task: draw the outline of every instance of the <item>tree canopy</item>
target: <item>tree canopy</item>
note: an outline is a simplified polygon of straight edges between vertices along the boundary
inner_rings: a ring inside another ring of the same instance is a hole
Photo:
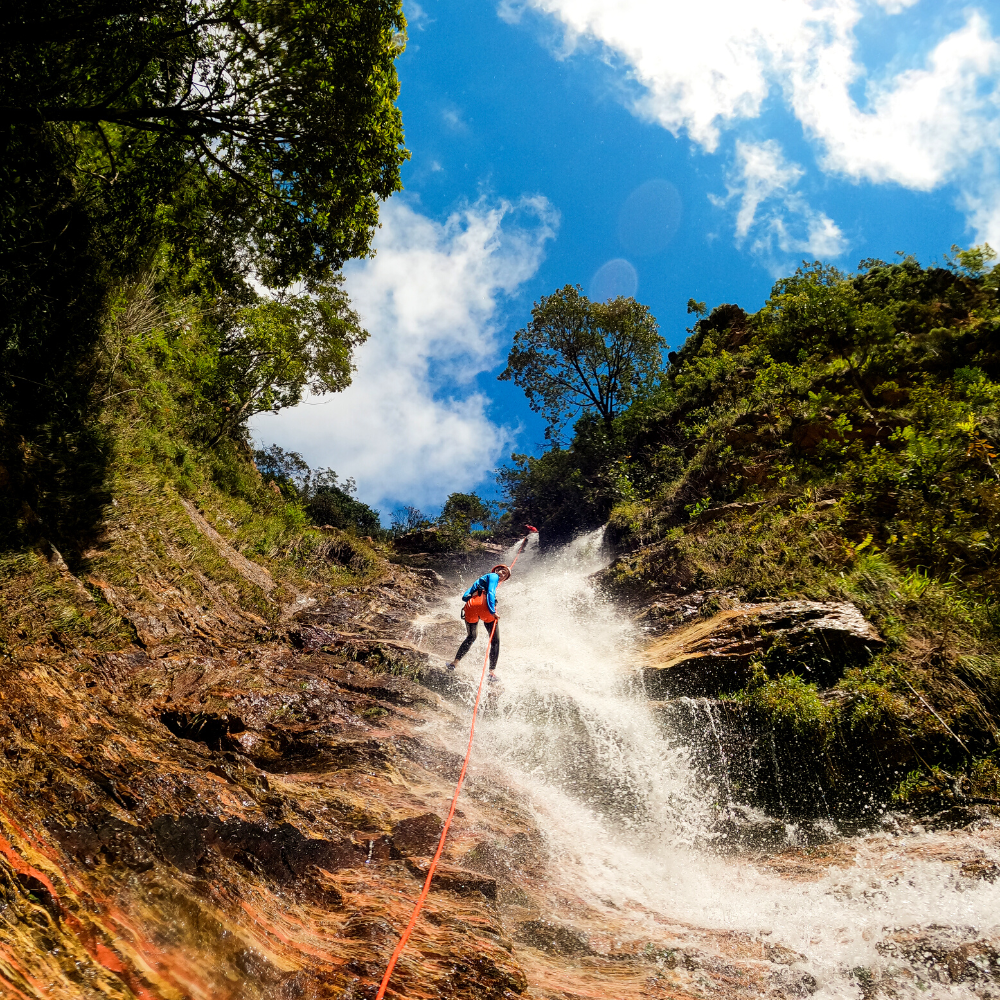
[[[303,294],[284,293],[239,310],[218,330],[218,359],[210,391],[218,417],[217,437],[261,411],[296,405],[306,389],[315,394],[340,391],[351,382],[352,350],[368,338],[343,289],[343,278],[339,276],[326,282],[309,285]]]
[[[0,6],[0,477],[0,540],[11,524],[15,535],[26,525],[65,546],[84,537],[108,501],[107,474],[115,449],[113,418],[128,403],[174,398],[165,418],[184,410],[176,429],[199,451],[247,445],[247,418],[260,409],[294,404],[306,390],[335,391],[350,382],[352,350],[366,337],[335,276],[346,259],[369,254],[380,201],[400,188],[400,165],[405,159],[394,62],[406,39],[400,0],[11,0]],[[118,324],[119,307],[138,288],[150,322]],[[114,394],[98,386],[116,381]]]
[[[567,285],[534,304],[529,325],[517,331],[501,380],[510,380],[523,389],[533,410],[542,414],[547,423],[546,438],[558,442],[567,423],[582,412],[593,411],[610,427],[616,415],[652,383],[662,364],[663,339],[659,336],[657,324],[647,307],[630,298],[620,297],[605,303],[590,302],[579,286]]]
[[[147,176],[140,184],[178,183],[178,172],[194,171],[215,204],[212,223],[227,230],[241,248],[244,265],[276,287],[305,275],[320,276],[368,250],[379,202],[400,188],[399,167],[405,159],[394,60],[401,46],[405,25],[400,3],[383,0],[81,0],[11,0],[0,15],[0,125],[43,129],[56,127],[71,145],[92,138],[87,168],[109,186],[126,184],[126,175],[140,168]]]
[[[489,505],[476,494],[455,492],[448,496],[438,519],[438,524],[445,533],[462,538],[469,536],[473,524],[479,523],[486,526],[492,522],[494,515]]]
[[[379,535],[382,531],[379,512],[357,499],[355,481],[351,478],[342,481],[334,470],[328,468],[312,469],[299,453],[285,450],[273,444],[254,452],[255,464],[265,482],[272,483],[289,499],[301,505],[315,525],[330,526],[366,535]]]

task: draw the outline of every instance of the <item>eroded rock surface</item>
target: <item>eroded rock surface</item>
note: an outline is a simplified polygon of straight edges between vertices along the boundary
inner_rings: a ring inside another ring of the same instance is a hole
[[[428,719],[465,727],[467,691],[458,686],[452,703],[411,678],[440,673],[432,656],[415,644],[408,623],[440,586],[431,575],[396,571],[391,578],[304,606],[286,626],[259,634],[235,617],[219,632],[176,591],[170,640],[108,653],[36,648],[5,664],[0,713],[0,995],[41,1000],[112,997],[158,1000],[264,1000],[372,997],[427,871],[461,764]],[[473,775],[467,783],[426,907],[392,980],[389,997],[413,1000],[597,997],[689,996],[690,969],[629,943],[562,927],[556,914],[580,911],[574,900],[554,901],[546,885],[546,847],[529,814],[509,791]],[[770,965],[740,963],[743,980],[767,983]],[[130,596],[119,604],[144,621],[151,599]]]
[[[435,575],[393,571],[393,576],[304,605],[279,628],[258,633],[235,617],[218,630],[176,591],[169,640],[109,653],[35,648],[5,663],[0,713],[0,995],[24,998],[148,998],[152,1000],[371,999],[422,885],[462,762],[444,735],[468,725],[468,681],[442,671],[434,653],[451,652],[462,629],[458,619],[444,621],[433,653],[419,644],[409,622],[440,594]],[[552,891],[555,864],[524,800],[486,768],[473,768],[422,917],[389,987],[392,1000],[570,1000],[808,995],[817,985],[789,950],[740,933],[675,924],[617,907],[598,910],[573,893]],[[952,980],[981,985],[970,970],[993,953],[959,934],[939,948]],[[955,876],[972,885],[993,884],[992,856],[957,858]],[[903,935],[899,948],[917,947]]]
[[[749,680],[751,662],[761,661],[778,646],[786,661],[795,664],[797,671],[826,688],[837,681],[847,667],[870,656],[885,644],[855,605],[849,602],[818,602],[801,600],[768,604],[738,605],[674,630],[652,644],[645,652],[643,678],[650,697],[711,696],[740,689]],[[689,620],[695,619],[697,608],[691,605],[692,614],[684,615],[685,605],[678,612]]]
[[[386,669],[415,674],[428,658],[407,641],[408,623],[429,585],[424,575],[398,573],[380,585],[352,589],[303,614],[279,639],[232,641],[233,631],[214,636],[189,608],[190,640],[111,653],[38,649],[5,665],[0,734],[0,994],[21,997],[272,998],[364,996],[375,989],[436,843],[460,761],[420,731],[427,715],[448,710],[431,691]],[[508,811],[500,824],[473,801],[464,803],[413,950],[403,958],[390,996],[502,997],[523,992],[526,981],[503,930],[495,875],[475,870],[476,848],[485,837],[499,854],[507,838],[531,835]]]

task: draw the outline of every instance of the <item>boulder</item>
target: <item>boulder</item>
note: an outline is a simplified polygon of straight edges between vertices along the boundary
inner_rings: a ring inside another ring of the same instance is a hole
[[[867,659],[885,644],[854,603],[798,600],[771,604],[743,605],[721,611],[710,619],[697,621],[653,643],[644,654],[643,677],[647,693],[654,698],[713,696],[742,688],[749,679],[752,661],[765,661],[772,672],[792,671],[827,688],[838,681],[846,668]]]

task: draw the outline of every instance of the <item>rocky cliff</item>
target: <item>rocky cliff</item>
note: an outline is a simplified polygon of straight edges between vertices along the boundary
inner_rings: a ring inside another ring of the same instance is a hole
[[[432,567],[394,565],[370,548],[334,531],[308,551],[336,575],[246,555],[237,530],[213,504],[172,504],[181,519],[153,526],[122,510],[81,577],[52,549],[6,579],[6,652],[0,722],[0,992],[21,998],[372,998],[427,869],[461,762],[450,734],[468,731],[469,683],[440,669],[462,628],[450,612],[420,634],[411,625],[453,595]],[[390,998],[541,998],[803,996],[819,988],[802,954],[766,937],[593,898],[554,878],[568,859],[553,852],[526,793],[497,769],[476,767],[468,783],[428,903],[393,979]],[[754,853],[773,876],[791,887],[821,880],[869,850],[864,837],[847,843],[819,830],[793,844],[780,817],[768,825],[738,810],[774,784],[774,776],[757,774],[757,795],[734,752],[738,726],[753,726],[753,704],[726,701],[726,694],[789,657],[814,666],[826,692],[849,666],[877,654],[882,639],[855,606],[811,602],[744,603],[697,591],[643,604],[639,618],[652,640],[635,667],[665,727],[683,733],[677,711],[712,711],[726,732],[709,747],[704,726],[686,727],[707,788],[744,783],[722,810],[702,849]],[[1000,951],[995,934],[908,928],[879,943],[926,970],[926,981],[989,986]],[[947,864],[968,885],[993,885],[997,831],[988,825],[954,840]],[[149,540],[126,562],[123,539],[136,533]],[[984,817],[971,814],[936,822],[961,828]]]

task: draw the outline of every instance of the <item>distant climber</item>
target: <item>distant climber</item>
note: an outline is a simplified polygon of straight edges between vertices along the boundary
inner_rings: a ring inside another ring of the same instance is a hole
[[[451,662],[447,665],[449,670],[453,670],[470,649],[475,641],[478,631],[478,625],[481,620],[491,636],[489,672],[490,683],[496,680],[494,672],[499,657],[500,645],[499,622],[496,607],[496,590],[499,583],[510,578],[510,570],[505,564],[498,564],[488,573],[483,575],[474,582],[461,597],[465,603],[462,613],[467,629],[467,634]]]

